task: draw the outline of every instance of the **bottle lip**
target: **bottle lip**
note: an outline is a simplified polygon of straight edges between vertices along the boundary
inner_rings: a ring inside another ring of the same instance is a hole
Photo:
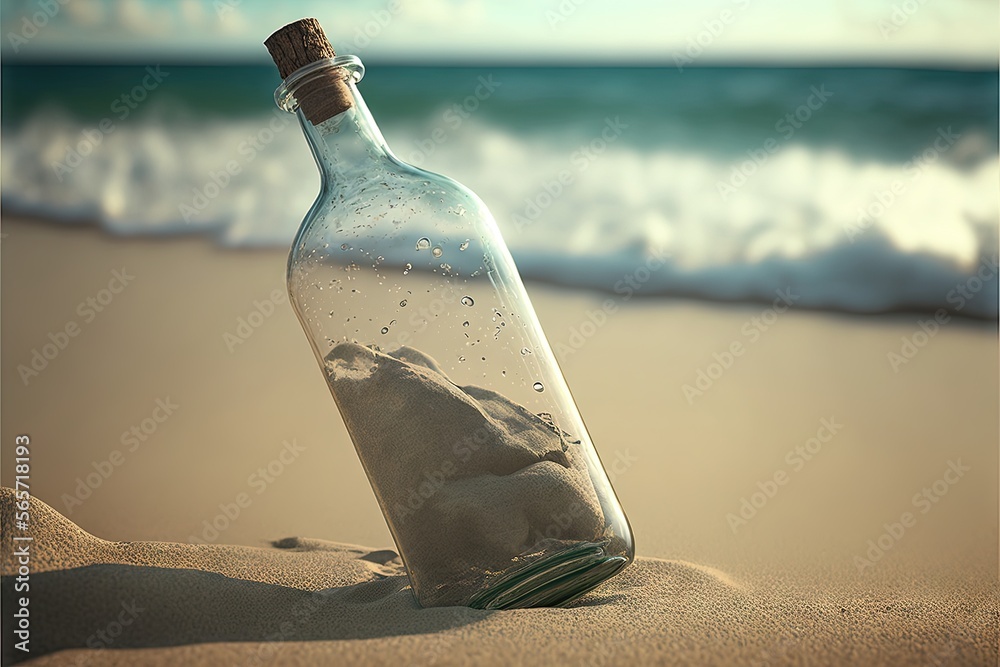
[[[274,100],[278,107],[288,112],[293,113],[298,109],[298,103],[294,95],[299,86],[318,72],[325,71],[336,68],[346,70],[348,79],[355,84],[361,81],[365,72],[364,63],[355,55],[344,55],[332,58],[322,59],[310,63],[292,72],[275,91]]]

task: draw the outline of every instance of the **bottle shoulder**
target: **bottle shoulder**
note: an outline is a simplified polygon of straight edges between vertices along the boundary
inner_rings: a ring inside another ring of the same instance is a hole
[[[383,243],[390,238],[426,235],[431,233],[484,235],[495,233],[495,222],[487,206],[472,190],[450,177],[410,165],[394,158],[376,169],[345,175],[340,179],[325,179],[316,200],[303,220],[292,248],[292,258],[343,244],[336,240],[341,236],[357,237],[358,233],[371,239],[381,239]]]

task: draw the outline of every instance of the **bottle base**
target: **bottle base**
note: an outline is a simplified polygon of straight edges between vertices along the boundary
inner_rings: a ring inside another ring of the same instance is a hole
[[[467,605],[473,608],[498,610],[549,606],[553,607],[564,606],[575,600],[621,570],[630,560],[622,556],[608,555],[605,549],[608,543],[589,543],[585,542],[555,554],[493,582],[473,597]]]

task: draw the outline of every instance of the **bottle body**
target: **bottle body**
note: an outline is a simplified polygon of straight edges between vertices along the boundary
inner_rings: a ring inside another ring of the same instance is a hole
[[[348,56],[328,63],[344,71],[353,101],[350,108],[316,125],[299,112],[301,123],[324,177],[320,195],[304,220],[290,252],[287,277],[291,301],[317,357],[407,569],[416,598],[424,606],[467,605],[489,609],[566,603],[624,567],[634,557],[631,531],[492,216],[478,196],[451,179],[402,163],[388,150],[355,86],[361,64]]]

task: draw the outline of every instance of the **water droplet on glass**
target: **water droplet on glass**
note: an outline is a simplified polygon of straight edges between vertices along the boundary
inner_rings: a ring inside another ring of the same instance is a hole
[[[383,335],[388,333],[389,329],[388,327],[384,327],[380,330]]]
[[[530,354],[531,354],[531,350],[526,347],[522,347],[521,352],[522,356],[526,356]]]
[[[501,372],[502,376],[506,376],[506,370],[502,370]]]
[[[540,382],[535,382],[533,385],[533,389],[537,392],[543,392],[544,390],[543,384]]]
[[[461,303],[466,306],[470,306],[470,307],[474,305],[474,300],[469,296],[463,296],[461,300]]]
[[[461,251],[465,251],[469,246],[469,240],[467,240],[460,244],[459,249]]]
[[[348,244],[345,243],[341,245],[341,249],[343,250],[347,250],[348,248]]]
[[[405,307],[407,304],[407,299],[406,301],[405,299],[400,302],[400,307]]]
[[[462,322],[462,326],[465,327],[469,326],[469,323],[467,319],[465,322]]]
[[[442,256],[443,255],[443,251],[441,247],[440,246],[436,246],[432,249],[432,253],[434,257],[438,258]]]
[[[426,237],[421,237],[416,243],[416,250],[420,250],[425,249],[430,247],[430,240]]]
[[[459,362],[464,362],[466,359],[466,357],[464,356],[460,356],[459,358]]]

